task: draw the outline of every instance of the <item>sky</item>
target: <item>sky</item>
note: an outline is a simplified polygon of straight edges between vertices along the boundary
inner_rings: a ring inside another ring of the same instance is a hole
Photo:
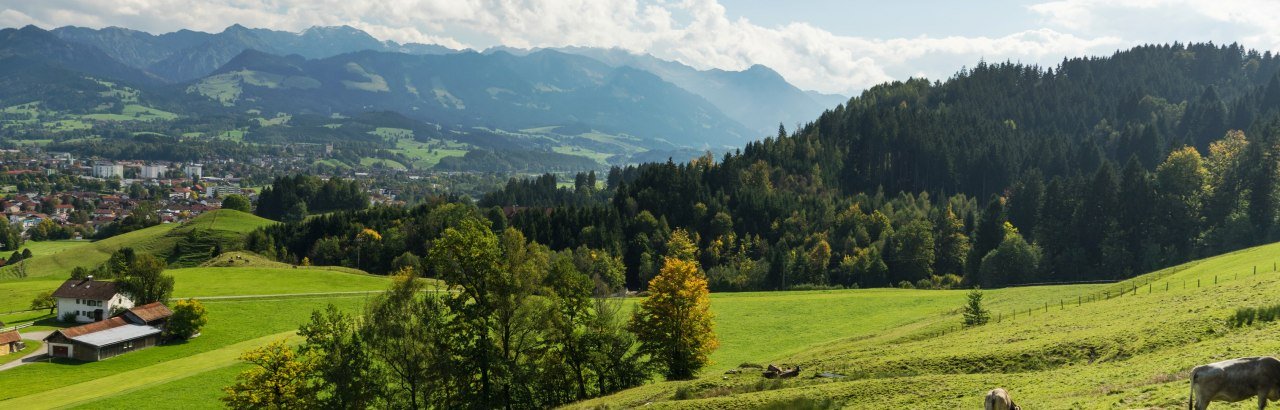
[[[700,69],[742,70],[754,64],[768,65],[800,88],[849,95],[883,82],[918,77],[943,80],[960,69],[985,61],[1013,61],[1052,67],[1066,57],[1104,54],[1146,43],[1193,42],[1237,43],[1262,50],[1280,50],[1280,1],[1244,0],[987,0],[981,1],[743,0],[114,0],[0,0],[0,27],[18,27],[32,24],[48,29],[68,25],[97,28],[115,26],[162,34],[184,28],[215,33],[233,24],[298,32],[312,26],[351,25],[382,39],[478,49],[501,45],[523,48],[573,46],[621,48],[681,62]]]

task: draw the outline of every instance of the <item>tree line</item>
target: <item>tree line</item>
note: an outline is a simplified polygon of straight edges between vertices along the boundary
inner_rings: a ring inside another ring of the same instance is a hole
[[[448,285],[435,289],[419,278],[419,266],[401,266],[390,289],[370,302],[362,313],[350,314],[331,306],[315,313],[298,331],[305,341],[296,349],[280,342],[245,353],[241,359],[253,365],[225,389],[224,401],[232,408],[548,408],[617,391],[644,383],[658,372],[670,379],[688,379],[709,362],[708,355],[716,346],[705,276],[695,260],[696,248],[683,231],[673,232],[663,270],[653,282],[651,295],[627,320],[617,278],[622,263],[607,253],[584,249],[556,251],[530,240],[515,228],[503,228],[476,214],[442,220],[444,227],[431,243],[423,263]],[[361,231],[371,241],[376,234],[367,228]]]

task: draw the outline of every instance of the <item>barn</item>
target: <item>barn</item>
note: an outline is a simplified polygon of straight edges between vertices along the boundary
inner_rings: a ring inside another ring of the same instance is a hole
[[[118,316],[105,320],[55,331],[44,339],[48,346],[48,353],[51,357],[68,358],[84,361],[98,361],[129,352],[155,346],[162,341],[164,324],[172,313],[164,304],[157,302],[132,308]]]

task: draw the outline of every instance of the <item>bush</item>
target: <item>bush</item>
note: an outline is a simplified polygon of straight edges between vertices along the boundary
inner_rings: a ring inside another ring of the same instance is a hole
[[[169,320],[166,330],[170,336],[179,339],[187,339],[195,335],[200,333],[200,331],[207,322],[206,311],[202,304],[198,300],[192,299],[178,301],[173,308],[173,314]]]
[[[845,288],[839,285],[822,285],[816,284],[806,283],[791,286],[786,290],[795,291],[801,291],[824,290],[840,290]]]
[[[1256,322],[1260,324],[1275,321],[1280,318],[1280,304],[1256,308],[1250,307],[1238,308],[1233,317],[1228,320],[1233,327],[1240,327],[1252,325]]]
[[[897,286],[902,289],[914,289],[915,287],[911,282],[904,280],[899,282]]]
[[[62,322],[73,323],[76,319],[76,315],[72,312],[65,312],[58,318]]]
[[[791,399],[777,401],[767,404],[759,408],[771,410],[776,409],[780,410],[785,409],[817,410],[837,409],[843,407],[829,398],[819,398],[799,397]]]

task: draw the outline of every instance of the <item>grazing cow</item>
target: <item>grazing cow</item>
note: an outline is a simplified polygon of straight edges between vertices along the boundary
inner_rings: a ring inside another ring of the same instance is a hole
[[[1013,402],[1008,392],[1002,388],[997,388],[992,390],[986,395],[984,403],[984,410],[1021,410],[1020,406]]]
[[[1195,367],[1191,372],[1191,394],[1188,405],[1195,410],[1206,410],[1210,401],[1236,402],[1257,396],[1258,400],[1258,410],[1265,409],[1268,400],[1275,401],[1280,399],[1280,361],[1272,357],[1250,357],[1223,361]]]

